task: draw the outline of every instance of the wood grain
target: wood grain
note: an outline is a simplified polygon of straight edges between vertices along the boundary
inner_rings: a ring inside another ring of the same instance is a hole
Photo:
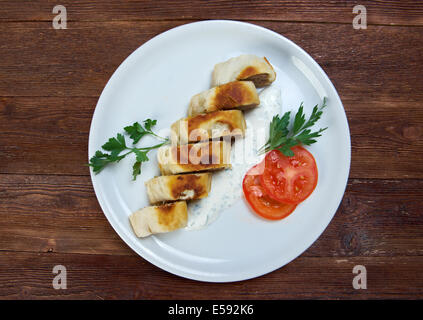
[[[7,97],[9,98],[0,98],[0,126],[2,130],[0,137],[0,157],[4,160],[0,161],[0,173],[19,173],[38,174],[42,173],[88,175],[90,170],[85,165],[88,161],[88,134],[93,113],[97,102],[97,98],[57,98],[39,97],[35,99],[31,97],[17,98]]]
[[[0,80],[0,96],[61,96],[98,97],[113,72],[126,57],[142,44],[161,32],[185,23],[181,21],[151,21],[117,22],[77,22],[72,28],[65,30],[54,30],[49,24],[41,22],[15,23],[0,24],[0,30],[7,45],[0,46],[0,69],[2,73]],[[371,26],[366,30],[357,31],[348,25],[337,25],[267,22],[260,22],[259,24],[287,37],[302,47],[322,66],[334,83],[342,98],[359,102],[382,101],[394,103],[423,101],[423,84],[418,75],[423,71],[423,55],[418,44],[423,42],[423,27],[399,27]]]
[[[88,160],[88,134],[92,115],[97,99],[89,97],[85,98],[73,97],[40,97],[36,99],[29,97],[0,97],[0,125],[3,133],[0,137],[0,168],[0,173],[88,175],[90,170],[84,165]],[[405,102],[398,104],[387,101],[373,101],[360,103],[361,98],[356,101],[344,100],[350,126],[352,147],[351,178],[423,178],[423,139],[423,110],[417,102]],[[378,119],[378,126],[373,125],[374,119]],[[382,158],[384,165],[379,165]]]
[[[0,24],[0,29],[10,45],[0,47],[0,69],[3,73],[0,82],[0,126],[7,135],[0,135],[0,155],[9,161],[0,161],[0,172],[7,173],[64,174],[87,175],[88,171],[82,164],[86,162],[87,137],[91,116],[99,94],[114,70],[136,47],[156,34],[181,23],[180,22],[135,22],[139,27],[135,28],[130,22],[80,23],[70,30],[52,30],[44,23],[11,23]],[[262,25],[286,35],[303,47],[320,63],[333,81],[343,101],[350,123],[352,142],[351,178],[423,178],[422,145],[423,112],[420,107],[423,100],[423,83],[420,79],[423,69],[423,57],[420,47],[412,44],[423,42],[423,28],[377,26],[358,32],[345,25],[331,25],[264,22]],[[379,126],[373,126],[375,118]],[[34,100],[32,96],[43,96]],[[384,166],[379,165],[383,158]]]
[[[418,1],[383,0],[379,1],[364,0],[358,1],[315,1],[311,0],[291,1],[272,0],[260,1],[239,0],[235,1],[225,0],[204,1],[198,0],[187,1],[177,0],[131,1],[117,0],[98,0],[94,1],[84,0],[64,0],[59,2],[66,7],[69,21],[102,21],[125,20],[129,21],[152,20],[220,19],[251,20],[264,20],[310,22],[352,23],[354,17],[353,8],[356,4],[364,5],[367,10],[369,24],[406,25],[423,25],[423,4]],[[54,16],[51,9],[59,3],[53,0],[20,1],[2,0],[0,4],[0,21],[51,21]]]
[[[392,299],[423,299],[423,211],[421,207],[423,200],[423,80],[423,2],[392,0],[369,1],[277,1],[219,0],[213,1],[65,0],[60,2],[68,10],[68,30],[52,29],[53,7],[59,3],[54,0],[19,1],[0,0],[0,299],[307,299]],[[234,19],[252,22],[284,35],[306,50],[323,68],[337,88],[348,116],[351,133],[352,157],[350,177],[344,198],[334,218],[322,235],[306,252],[285,267],[257,279],[227,284],[201,283],[177,277],[159,269],[135,254],[117,235],[107,221],[97,202],[86,167],[88,136],[91,119],[98,97],[113,72],[130,53],[156,35],[171,28],[201,19]],[[61,291],[52,289],[53,267],[58,264],[66,265],[68,273],[68,289]],[[365,5],[368,13],[368,29],[355,31],[351,25],[354,15],[351,9],[357,4]],[[358,264],[366,266],[368,273],[368,290],[354,290],[352,268]]]
[[[341,259],[334,257],[323,258],[307,257],[298,258],[283,268],[261,277],[246,281],[231,283],[205,283],[184,279],[170,274],[135,256],[95,255],[39,253],[3,252],[0,262],[1,277],[8,281],[0,281],[0,298],[5,299],[294,299],[305,299],[310,298],[323,299],[416,298],[423,298],[423,275],[417,271],[423,267],[423,257],[358,257]],[[54,290],[52,286],[53,275],[52,270],[54,266],[60,264],[67,268],[67,290]],[[352,286],[353,275],[352,270],[355,265],[364,265],[367,270],[367,290],[355,290]]]
[[[5,223],[0,225],[0,250],[17,251],[94,254],[134,255],[113,230],[108,223],[96,201],[89,177],[0,175],[0,215]],[[423,201],[423,180],[363,180],[351,179],[348,185],[345,197],[334,219],[321,237],[303,256],[310,257],[399,256],[414,256],[423,255],[423,213],[420,206]]]

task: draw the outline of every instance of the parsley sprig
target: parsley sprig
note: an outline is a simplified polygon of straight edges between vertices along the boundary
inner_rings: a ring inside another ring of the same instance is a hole
[[[166,140],[168,139],[158,136],[150,129],[157,124],[157,120],[154,120],[148,119],[143,122],[144,123],[144,127],[136,121],[132,126],[127,126],[123,129],[131,136],[129,137],[133,140],[133,144],[134,144],[138,143],[141,138],[146,135],[149,134],[161,140]]]
[[[152,131],[152,127],[158,122],[155,120],[148,119],[143,122],[143,125],[137,122],[130,126],[126,126],[124,129],[132,141],[133,145],[139,142],[144,135],[151,135],[161,140],[161,143],[148,147],[137,148],[133,146],[131,147],[127,146],[124,135],[119,133],[114,137],[110,138],[102,147],[103,150],[110,153],[106,153],[101,150],[96,151],[95,155],[90,159],[89,166],[93,168],[93,172],[97,174],[103,170],[108,165],[112,163],[118,162],[131,153],[135,153],[135,162],[132,169],[133,181],[141,172],[141,166],[143,162],[147,162],[149,159],[147,155],[149,151],[160,147],[168,143],[168,138],[164,138],[157,135]]]
[[[294,156],[294,152],[290,149],[297,145],[310,145],[316,142],[316,138],[321,136],[322,132],[328,128],[322,128],[314,132],[310,129],[321,117],[323,113],[323,110],[326,106],[326,98],[324,98],[320,108],[317,104],[313,109],[309,119],[307,121],[304,112],[303,104],[302,102],[295,116],[293,125],[289,128],[290,120],[290,112],[286,112],[281,118],[279,115],[274,116],[270,124],[269,131],[269,138],[265,145],[259,149],[259,154],[266,153],[271,150],[278,150],[288,157]]]

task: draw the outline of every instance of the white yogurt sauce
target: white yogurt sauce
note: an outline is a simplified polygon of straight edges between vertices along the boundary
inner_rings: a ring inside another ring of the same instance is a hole
[[[231,206],[242,197],[242,181],[245,174],[253,165],[259,163],[264,156],[257,156],[257,150],[264,144],[268,137],[268,132],[269,124],[274,115],[282,113],[281,91],[279,87],[271,86],[260,92],[260,105],[256,108],[244,112],[247,127],[244,139],[237,139],[232,146],[231,157],[232,169],[227,169],[222,171],[214,172],[212,178],[211,190],[207,198],[189,202],[188,207],[188,221],[186,229],[191,230],[200,229],[211,223],[217,219],[220,212]]]

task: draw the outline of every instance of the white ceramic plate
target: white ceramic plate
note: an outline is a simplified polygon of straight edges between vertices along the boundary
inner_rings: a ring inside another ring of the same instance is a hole
[[[346,186],[350,164],[350,138],[347,120],[341,101],[333,85],[322,69],[306,52],[289,40],[270,30],[251,24],[233,21],[205,21],[184,25],[162,33],[141,46],[122,63],[110,79],[102,93],[93,116],[89,139],[89,158],[110,137],[114,136],[127,125],[147,118],[158,119],[157,129],[169,127],[171,123],[186,115],[188,103],[191,96],[210,87],[211,74],[214,64],[243,53],[249,53],[267,57],[277,71],[277,81],[272,85],[281,86],[283,106],[298,107],[303,100],[308,115],[315,104],[320,102],[324,96],[328,97],[328,105],[318,125],[330,127],[317,142],[309,148],[316,159],[319,171],[319,182],[313,194],[288,217],[280,221],[266,221],[253,214],[242,199],[229,209],[223,211],[215,222],[203,229],[193,231],[179,230],[175,232],[138,239],[134,234],[127,218],[133,211],[148,205],[144,182],[159,173],[154,151],[151,155],[151,161],[143,165],[143,173],[134,183],[131,179],[131,167],[133,159],[125,159],[118,164],[108,167],[100,174],[91,176],[97,198],[108,220],[120,237],[136,252],[145,259],[164,270],[180,276],[201,281],[222,282],[243,280],[259,276],[284,266],[303,252],[316,240],[330,222],[340,203]]]

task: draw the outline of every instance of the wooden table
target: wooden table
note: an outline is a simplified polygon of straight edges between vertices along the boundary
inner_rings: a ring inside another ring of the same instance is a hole
[[[423,39],[423,3],[419,1],[225,1],[125,1],[121,0],[35,1],[0,0],[0,297],[24,299],[88,298],[93,299],[209,299],[360,298],[423,298]],[[298,258],[283,268],[261,277],[247,281],[223,284],[202,283],[181,278],[160,270],[137,255],[118,237],[105,218],[96,199],[86,166],[89,126],[98,97],[113,72],[132,51],[156,35],[171,28],[201,19],[237,19],[260,25],[280,33],[304,48],[325,70],[339,92],[348,116],[352,143],[352,161],[349,182],[343,201],[333,220],[318,241]],[[53,8],[57,3],[67,7],[68,30],[52,29]],[[68,290],[54,290],[52,268],[59,264],[67,266]],[[352,286],[354,265],[364,265],[367,269],[368,289],[356,291]],[[366,5],[368,29],[354,30],[352,7],[357,4]]]

